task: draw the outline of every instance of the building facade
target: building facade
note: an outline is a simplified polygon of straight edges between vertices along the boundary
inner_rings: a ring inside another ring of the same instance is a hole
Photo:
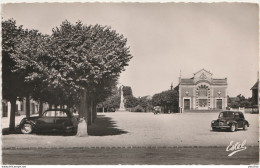
[[[16,104],[16,110],[15,108],[16,115],[25,115],[26,113],[26,103],[25,99],[24,101],[18,101],[17,99]],[[10,117],[11,109],[11,103],[5,100],[2,100],[2,117]],[[39,108],[39,103],[33,100],[28,101],[30,102],[30,112],[31,116],[33,114],[38,114]],[[48,108],[48,104],[44,103],[43,106],[43,111],[47,110]]]
[[[179,83],[179,106],[180,112],[186,111],[189,110],[222,110],[226,109],[227,105],[227,78],[223,78],[219,79],[213,78],[213,74],[208,71],[204,69],[201,70],[197,72],[196,72],[192,78],[181,78],[180,76]]]

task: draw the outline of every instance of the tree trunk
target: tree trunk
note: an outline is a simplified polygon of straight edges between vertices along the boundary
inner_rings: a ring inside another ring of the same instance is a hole
[[[87,127],[87,116],[86,112],[87,107],[86,102],[86,91],[83,91],[82,96],[81,94],[80,104],[79,115],[80,119],[79,122],[76,136],[79,137],[84,137],[88,136]]]
[[[94,96],[92,109],[93,113],[92,111],[93,117],[92,123],[93,121],[93,124],[96,118],[96,101]]]
[[[90,107],[90,124],[94,123],[93,122],[94,116],[94,104],[93,97],[91,94]]]
[[[43,103],[41,99],[39,102],[39,116],[42,117],[43,109]]]
[[[95,102],[97,102],[95,98],[94,101],[94,107],[93,105],[94,118],[93,123],[97,117],[97,103]]]
[[[30,97],[28,94],[26,97],[26,116],[27,118],[30,117]]]
[[[95,109],[94,107],[95,111],[95,120],[97,117],[97,110],[98,112],[97,105],[97,100],[95,100]]]
[[[90,122],[91,120],[91,114],[90,103],[90,99],[91,99],[88,93],[88,97],[86,99],[86,107],[87,121],[88,126],[92,124]]]
[[[16,104],[16,98],[10,101],[11,105],[11,107],[10,120],[9,125],[9,131],[15,131],[15,118]]]

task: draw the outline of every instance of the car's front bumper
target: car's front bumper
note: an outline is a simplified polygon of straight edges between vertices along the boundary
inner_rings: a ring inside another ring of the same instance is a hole
[[[212,123],[211,126],[212,128],[225,129],[230,128],[230,125],[228,123],[222,122],[214,122],[216,123]]]
[[[213,128],[224,128],[222,129],[226,128],[230,128],[230,126],[210,126]]]

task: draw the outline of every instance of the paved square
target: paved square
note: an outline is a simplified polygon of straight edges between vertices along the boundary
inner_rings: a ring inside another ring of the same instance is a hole
[[[17,134],[2,135],[3,143],[3,148],[10,148],[14,147],[23,148],[38,148],[69,147],[127,147],[151,147],[202,146],[220,146],[225,147],[229,145],[230,141],[239,142],[246,140],[246,146],[258,146],[259,131],[259,119],[258,114],[245,114],[245,118],[249,121],[250,125],[247,131],[241,130],[234,132],[222,131],[212,132],[210,125],[212,120],[217,119],[219,113],[194,113],[172,114],[161,114],[155,115],[151,113],[114,112],[116,113],[98,113],[98,117],[94,124],[89,127],[89,137],[83,137],[67,136],[60,134],[42,134],[44,135],[33,134],[29,135]],[[3,119],[2,122],[6,122]]]

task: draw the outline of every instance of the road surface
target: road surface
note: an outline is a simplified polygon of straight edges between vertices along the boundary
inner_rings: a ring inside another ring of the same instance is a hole
[[[195,164],[206,165],[210,164],[233,165],[246,165],[259,163],[259,153],[257,148],[249,147],[245,150],[237,153],[230,157],[226,156],[231,152],[226,152],[224,147],[204,147],[196,148],[187,147],[183,148],[106,148],[64,149],[3,149],[3,164],[28,165],[115,165],[119,164],[126,165],[172,165]]]

